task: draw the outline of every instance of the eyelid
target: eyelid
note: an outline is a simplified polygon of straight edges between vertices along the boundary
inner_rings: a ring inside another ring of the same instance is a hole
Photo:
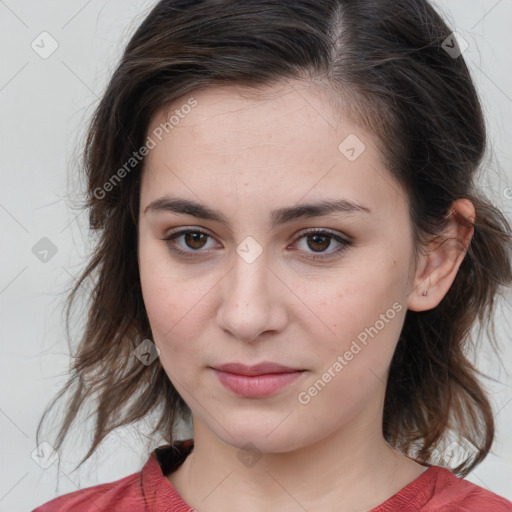
[[[302,237],[305,235],[318,233],[321,234],[326,234],[330,235],[334,238],[335,237],[342,239],[347,243],[351,242],[351,238],[346,234],[327,228],[306,228],[294,234],[294,239]]]

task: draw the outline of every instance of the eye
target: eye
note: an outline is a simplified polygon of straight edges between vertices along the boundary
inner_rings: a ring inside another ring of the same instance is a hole
[[[168,236],[163,239],[167,242],[169,249],[178,254],[185,257],[193,257],[193,252],[205,252],[200,250],[206,246],[207,239],[212,237],[204,231],[197,228],[193,229],[184,229],[170,233]],[[183,240],[185,244],[185,249],[188,248],[193,250],[184,250],[174,241],[180,238],[184,236]]]
[[[306,242],[304,252],[308,252],[307,248],[312,250],[306,258],[315,260],[330,258],[346,250],[352,245],[351,241],[340,236],[336,233],[325,229],[315,229],[304,232],[297,240],[300,241],[305,238]],[[203,253],[202,249],[207,248],[208,239],[213,238],[209,234],[199,228],[189,229],[182,229],[172,232],[163,239],[167,244],[170,250],[184,257],[195,257],[194,253]],[[331,246],[333,239],[340,245],[329,252],[324,251]],[[178,244],[177,240],[183,237],[183,245]]]
[[[353,242],[340,236],[336,233],[329,230],[321,229],[314,229],[302,233],[298,240],[306,239],[305,247],[313,250],[312,256],[306,256],[307,258],[315,260],[318,259],[326,259],[335,256],[348,249],[352,244]],[[324,252],[331,244],[333,239],[340,245],[329,252]]]

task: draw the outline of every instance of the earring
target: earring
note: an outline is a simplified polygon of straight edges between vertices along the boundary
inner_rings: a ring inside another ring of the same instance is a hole
[[[425,296],[429,295],[428,294],[428,291],[424,291],[422,295]]]

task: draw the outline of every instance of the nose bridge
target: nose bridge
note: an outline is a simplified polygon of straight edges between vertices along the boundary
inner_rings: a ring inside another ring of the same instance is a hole
[[[223,295],[218,317],[220,327],[231,332],[233,336],[239,339],[251,340],[256,338],[260,332],[279,328],[276,315],[277,297],[274,288],[275,277],[268,267],[268,254],[262,247],[259,252],[253,240],[245,240],[238,247],[234,257],[232,270],[228,273],[223,291]]]
[[[249,300],[253,302],[259,298],[263,298],[268,292],[268,275],[269,271],[267,267],[268,261],[267,254],[263,250],[260,255],[255,256],[251,253],[255,250],[249,246],[247,251],[248,244],[244,241],[237,249],[237,254],[234,260],[232,275],[232,295],[237,297],[241,300]]]

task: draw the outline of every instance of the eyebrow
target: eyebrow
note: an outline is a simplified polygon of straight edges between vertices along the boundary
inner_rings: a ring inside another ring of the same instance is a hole
[[[329,200],[289,207],[276,209],[271,211],[271,219],[272,227],[290,222],[296,220],[317,217],[335,213],[349,214],[360,213],[372,214],[372,210],[367,207],[351,201],[341,199],[339,200]],[[149,211],[158,212],[168,212],[180,214],[186,214],[203,219],[217,222],[227,227],[230,223],[223,213],[207,206],[184,198],[175,198],[166,196],[153,201],[144,209],[144,214]]]

